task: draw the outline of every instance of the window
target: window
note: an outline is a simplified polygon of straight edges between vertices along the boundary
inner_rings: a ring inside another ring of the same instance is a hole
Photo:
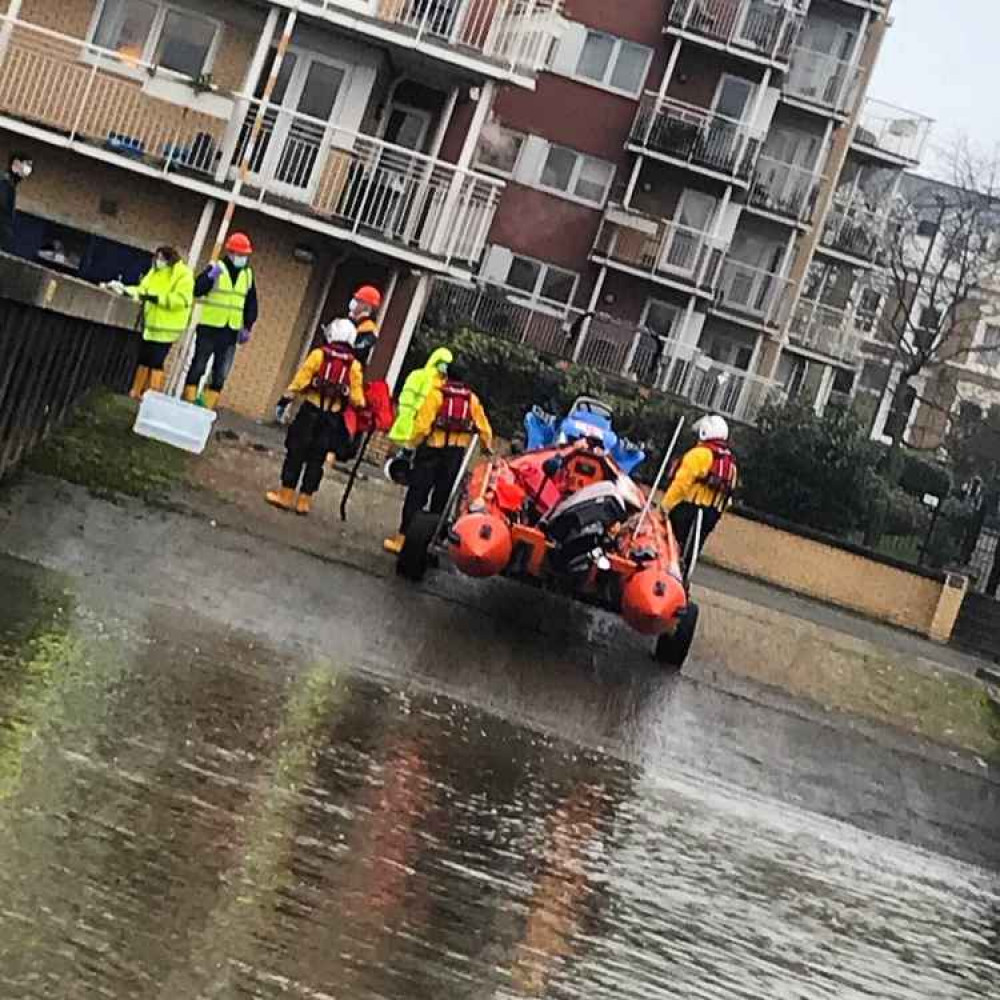
[[[218,22],[194,12],[152,0],[104,0],[93,36],[94,45],[113,51],[126,61],[142,61],[157,64],[166,69],[191,77],[198,77],[209,71],[220,28]]]
[[[889,413],[885,421],[882,433],[883,437],[892,440],[903,438],[910,421],[911,415],[917,399],[916,390],[911,386],[907,385],[896,393]]]
[[[941,313],[938,309],[928,306],[921,308],[920,321],[920,328],[924,330],[937,331],[941,322]]]
[[[566,147],[550,145],[539,183],[542,187],[562,192],[589,203],[603,205],[613,178],[615,170],[612,164],[577,152]]]
[[[479,168],[509,177],[514,174],[526,138],[524,134],[496,124],[484,128],[475,157],[475,163]]]
[[[608,88],[637,96],[642,89],[652,53],[652,49],[600,32],[589,30],[575,70],[576,75]]]
[[[674,327],[680,311],[677,307],[655,299],[651,299],[647,302],[643,324],[652,333],[665,339],[670,339],[673,333]]]
[[[917,229],[917,235],[920,237],[932,238],[937,234],[938,228],[937,222],[933,220],[920,220]]]
[[[530,258],[513,255],[504,283],[511,288],[525,293],[531,297],[552,303],[567,305],[572,301],[577,283],[577,274]]]
[[[982,334],[980,355],[981,363],[992,368],[1000,367],[1000,325],[994,324],[987,324],[984,328]]]

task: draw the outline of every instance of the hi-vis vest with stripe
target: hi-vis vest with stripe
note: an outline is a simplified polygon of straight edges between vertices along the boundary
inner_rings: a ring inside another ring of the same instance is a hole
[[[222,270],[211,292],[203,298],[200,320],[201,325],[216,328],[227,328],[239,331],[243,326],[245,302],[254,281],[251,267],[245,267],[239,271],[235,285],[232,280],[227,266],[222,263]]]

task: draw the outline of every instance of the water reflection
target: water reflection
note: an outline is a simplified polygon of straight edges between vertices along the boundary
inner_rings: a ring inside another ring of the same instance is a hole
[[[237,637],[198,632],[197,622],[156,616],[117,637],[76,616],[70,637],[65,610],[26,625],[34,600],[5,615],[5,690],[18,692],[0,702],[0,732],[21,734],[3,745],[19,776],[0,805],[0,997],[8,1000],[77,998],[352,998],[566,998],[950,998],[997,995],[997,884],[983,872],[719,788],[694,786],[653,767],[642,769],[540,734],[451,700],[349,677],[323,664],[291,664]],[[41,628],[73,639],[50,650],[46,670],[25,654]]]

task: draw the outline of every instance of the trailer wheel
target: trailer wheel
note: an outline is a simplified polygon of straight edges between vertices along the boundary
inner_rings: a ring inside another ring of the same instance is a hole
[[[699,615],[699,609],[697,604],[691,601],[679,617],[677,626],[673,635],[665,634],[659,637],[656,644],[654,656],[657,662],[676,671],[680,671],[685,664],[696,634]]]
[[[434,561],[430,548],[434,541],[439,521],[439,514],[419,513],[413,520],[406,534],[403,547],[397,558],[396,570],[398,575],[412,582],[421,582]]]

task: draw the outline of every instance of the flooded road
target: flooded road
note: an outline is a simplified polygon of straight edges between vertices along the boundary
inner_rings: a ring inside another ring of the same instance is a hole
[[[221,630],[198,616],[132,601],[120,618],[84,599],[67,580],[0,559],[0,996],[3,1000],[269,998],[360,1000],[551,997],[566,1000],[677,998],[994,998],[1000,988],[1000,886],[996,873],[912,848],[797,809],[776,800],[675,768],[658,711],[637,714],[620,688],[600,676],[579,691],[608,691],[602,724],[630,728],[635,754],[603,751],[567,733],[542,730],[503,708],[505,676],[492,677],[494,710],[304,652],[281,656],[244,633]]]

